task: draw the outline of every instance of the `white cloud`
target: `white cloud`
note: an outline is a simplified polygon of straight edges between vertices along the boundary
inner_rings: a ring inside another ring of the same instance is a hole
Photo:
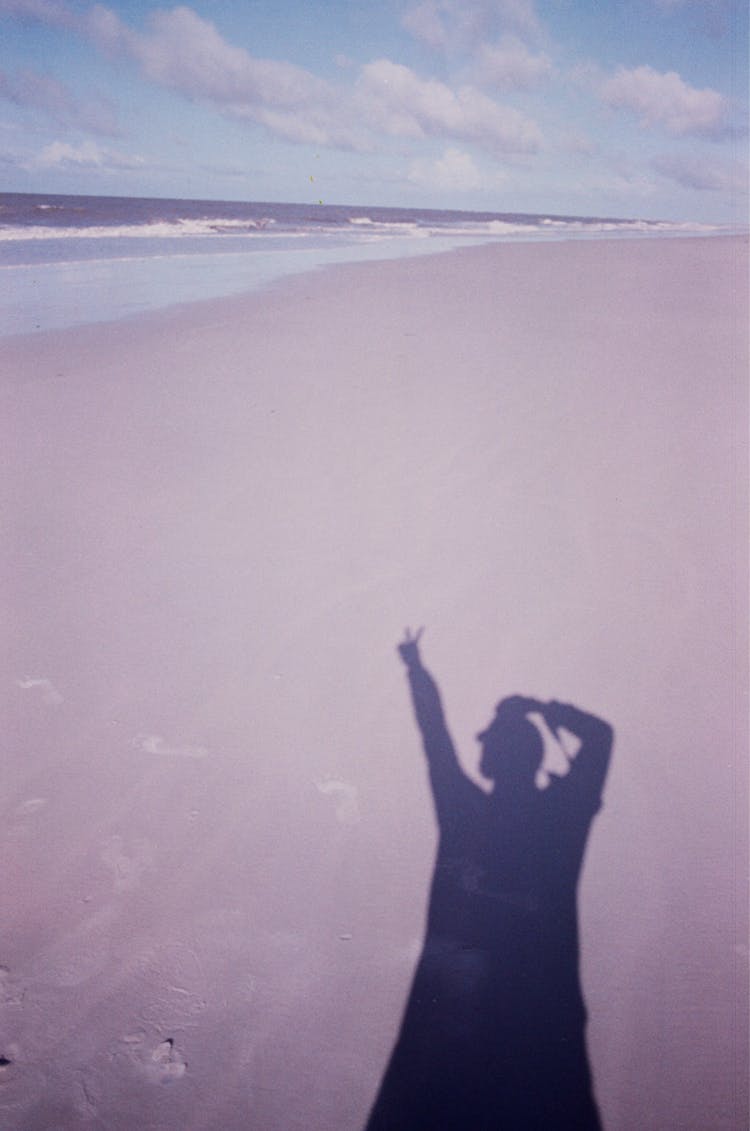
[[[94,99],[78,100],[64,84],[49,75],[41,74],[30,69],[25,69],[12,74],[0,71],[0,99],[5,99],[23,108],[30,108],[42,111],[59,124],[73,127],[104,135],[115,136],[119,133],[115,111],[110,101],[104,95]]]
[[[731,28],[733,3],[737,0],[653,0],[655,7],[668,15],[685,10],[697,16],[696,22],[699,28],[711,37],[722,37]]]
[[[719,163],[713,160],[709,161],[690,155],[673,154],[656,157],[652,163],[653,168],[660,174],[686,188],[701,191],[723,191],[748,193],[748,169],[739,163]]]
[[[513,108],[499,104],[475,88],[467,86],[454,90],[442,82],[422,79],[406,66],[382,59],[364,66],[359,82],[358,104],[373,127],[386,134],[411,138],[441,136],[473,141],[492,151],[506,153],[531,153],[537,150],[541,142],[541,134],[535,122]]]
[[[139,63],[146,77],[158,84],[195,97],[203,97],[222,104],[246,106],[267,103],[278,107],[299,108],[311,100],[318,102],[332,95],[330,87],[311,73],[291,63],[255,58],[244,49],[226,43],[213,24],[186,7],[178,7],[168,11],[157,10],[149,15],[147,32],[130,30],[112,11],[99,6],[92,10],[86,22],[87,31],[99,45],[108,49],[123,51]]]
[[[256,58],[243,48],[227,43],[213,24],[185,6],[151,12],[143,29],[131,28],[112,10],[98,4],[77,18],[77,27],[103,51],[131,58],[149,81],[189,98],[208,101],[226,114],[258,123],[277,135],[296,142],[363,150],[374,148],[378,135],[416,139],[431,137],[471,141],[497,153],[534,153],[542,140],[536,123],[516,109],[499,104],[471,85],[454,89],[439,81],[421,78],[405,66],[382,59],[364,66],[352,90],[344,90],[289,62]],[[527,0],[503,0],[499,5],[480,2],[462,6],[452,0],[436,0],[437,16],[460,19],[474,30],[494,13],[512,24],[535,25],[534,9]],[[504,68],[504,82],[525,83],[547,66],[541,57],[535,60],[518,41],[508,41],[497,49],[504,57],[488,56],[497,79]],[[68,10],[50,0],[0,0],[17,12],[22,9],[39,19],[60,20]],[[98,151],[89,147],[62,151],[54,147],[43,156],[43,161],[98,164]]]
[[[408,179],[413,183],[426,188],[460,192],[499,187],[506,179],[503,173],[497,172],[487,175],[479,169],[471,155],[456,148],[448,148],[440,158],[431,161],[417,160],[412,163],[408,173]]]
[[[64,23],[73,25],[103,51],[131,57],[150,81],[190,97],[207,99],[228,108],[235,106],[246,113],[254,106],[272,105],[276,108],[300,110],[311,102],[317,105],[335,99],[335,92],[328,84],[303,68],[287,62],[256,58],[244,49],[227,43],[212,24],[184,5],[167,10],[158,9],[149,13],[144,31],[131,28],[111,9],[97,4],[83,14],[73,15],[66,5],[56,0],[0,0],[0,11],[46,23]]]
[[[245,49],[228,43],[212,23],[185,6],[151,12],[142,29],[129,26],[111,9],[98,5],[76,18],[76,27],[104,52],[132,59],[149,81],[192,99],[208,101],[223,113],[259,124],[289,141],[348,149],[373,150],[379,135],[415,139],[433,137],[472,142],[494,153],[533,153],[542,141],[537,124],[515,108],[501,105],[473,86],[451,87],[440,81],[420,78],[406,66],[380,59],[363,67],[352,88],[338,87],[291,63],[254,57]],[[442,16],[468,21],[474,29],[499,15],[507,23],[535,26],[536,18],[529,0],[476,1],[463,6],[452,0],[435,0]],[[515,40],[506,44],[505,70],[528,82],[533,71],[545,67]],[[48,9],[56,20],[67,10],[50,0],[0,0],[32,12],[41,20]],[[96,151],[79,149],[64,154],[54,149],[44,159],[96,164]],[[502,64],[494,59],[496,72]]]
[[[442,5],[431,0],[426,1],[407,9],[402,18],[403,26],[412,33],[415,37],[435,50],[445,49],[449,42],[449,35],[444,16],[441,11]]]
[[[600,148],[597,142],[596,142],[586,135],[576,131],[567,131],[561,136],[559,144],[560,148],[565,152],[577,155],[583,157],[591,157],[597,154]]]
[[[531,89],[553,74],[554,68],[547,54],[534,54],[516,36],[506,35],[497,44],[484,44],[479,49],[477,57],[477,81],[506,90],[523,89]]]
[[[143,158],[120,153],[102,148],[92,141],[86,141],[78,145],[57,140],[44,147],[32,162],[32,167],[45,169],[60,168],[92,168],[104,171],[111,171],[141,168],[144,164]]]
[[[36,156],[35,163],[37,167],[44,168],[75,166],[99,166],[103,164],[103,153],[95,143],[89,141],[76,146],[60,141],[56,141],[49,144]]]
[[[226,43],[213,25],[185,7],[152,13],[145,33],[129,29],[109,9],[95,8],[88,19],[88,33],[105,49],[122,51],[135,60],[150,80],[190,97],[209,100],[229,114],[262,124],[274,133],[295,142],[363,149],[372,147],[371,133],[410,138],[439,135],[471,140],[503,152],[533,152],[541,141],[537,126],[517,110],[499,105],[473,87],[463,87],[456,91],[438,81],[421,79],[407,67],[382,59],[363,67],[352,100],[314,74],[290,63],[256,58],[243,49]]]
[[[367,142],[358,123],[349,114],[345,100],[332,85],[292,63],[253,57],[246,49],[227,44],[214,25],[186,7],[151,13],[145,32],[134,30],[125,25],[113,11],[97,5],[85,20],[86,33],[103,50],[131,57],[150,81],[193,99],[210,101],[226,114],[259,123],[278,135],[293,141],[350,148],[367,148]]]
[[[68,5],[60,0],[0,0],[0,13],[16,18],[36,21],[55,26],[67,26],[74,22],[74,18]]]
[[[616,73],[601,85],[600,94],[605,103],[614,108],[629,110],[637,114],[643,126],[660,126],[673,135],[701,135],[717,137],[725,134],[727,129],[728,105],[720,93],[709,88],[700,90],[690,86],[675,72],[661,73],[648,66],[641,66],[631,69],[619,68]]]
[[[604,197],[619,198],[627,207],[636,200],[647,200],[655,195],[656,189],[655,180],[646,173],[629,167],[625,162],[608,170],[586,173],[579,178],[576,191],[594,201],[600,200]]]
[[[418,39],[433,49],[448,53],[472,50],[501,33],[512,32],[534,39],[539,33],[540,25],[533,0],[424,0],[406,9],[401,23]]]

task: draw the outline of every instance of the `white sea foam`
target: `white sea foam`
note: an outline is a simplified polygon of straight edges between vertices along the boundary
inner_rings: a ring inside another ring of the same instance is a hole
[[[469,222],[461,226],[450,227],[449,231],[452,236],[484,236],[498,239],[537,238],[557,239],[564,237],[579,238],[583,236],[624,235],[714,234],[726,230],[718,225],[684,222],[633,220],[629,221],[613,220],[581,220],[546,217],[533,222],[494,220]],[[431,229],[432,234],[445,234],[447,230],[442,227]]]
[[[366,216],[364,217],[349,217],[347,222],[351,225],[364,228],[369,227],[375,227],[384,231],[391,231],[401,234],[408,232],[422,233],[425,228],[415,221],[391,221],[377,220]],[[450,225],[446,225],[441,231],[449,232],[452,230]]]
[[[346,225],[327,224],[279,226],[273,217],[247,218],[214,217],[210,218],[183,218],[116,225],[63,226],[41,225],[0,225],[0,243],[35,241],[146,239],[152,240],[231,236],[300,238],[337,236],[345,239],[449,237],[496,238],[542,237],[551,235],[590,236],[606,234],[709,234],[723,231],[722,226],[702,223],[636,220],[589,220],[546,217],[534,218],[527,221],[503,219],[445,221],[441,223],[380,220],[365,216],[348,218]]]
[[[272,234],[270,230],[276,222],[273,218],[248,219],[213,218],[209,219],[180,219],[121,225],[77,226],[60,227],[40,225],[22,226],[0,226],[0,241],[83,239],[145,238],[149,239],[212,236],[225,234],[238,235]],[[286,236],[296,233],[284,232]]]

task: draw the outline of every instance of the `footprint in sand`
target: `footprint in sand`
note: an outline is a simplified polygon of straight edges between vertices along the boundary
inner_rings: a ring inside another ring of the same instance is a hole
[[[209,750],[202,746],[175,746],[168,744],[162,736],[147,734],[139,734],[132,741],[132,745],[137,749],[145,753],[166,757],[199,759],[207,756]]]
[[[153,866],[154,853],[152,845],[147,840],[137,840],[126,846],[125,842],[121,836],[115,835],[106,842],[101,852],[101,858],[112,874],[115,890],[119,892],[131,890],[139,886],[142,874]]]
[[[357,788],[353,785],[342,780],[330,778],[316,783],[316,787],[320,793],[333,798],[335,803],[335,811],[337,820],[342,824],[351,825],[357,824],[360,820],[360,813]]]
[[[167,1038],[156,1047],[151,1054],[150,1063],[147,1067],[149,1075],[153,1076],[161,1083],[166,1083],[180,1078],[186,1073],[187,1063],[183,1055],[176,1049],[172,1038]]]
[[[49,679],[45,678],[28,678],[23,680],[16,680],[17,686],[23,690],[30,690],[40,697],[43,703],[48,706],[58,706],[64,702],[64,697]]]
[[[0,1005],[10,1006],[22,1004],[26,991],[15,984],[8,966],[0,966]]]
[[[28,816],[37,812],[47,804],[47,798],[34,797],[27,800],[19,804],[16,808],[15,813],[19,816]]]
[[[162,1040],[155,1046],[151,1043],[152,1039],[142,1030],[122,1037],[125,1055],[136,1070],[142,1073],[155,1084],[167,1084],[183,1077],[187,1070],[187,1060],[175,1045],[174,1038],[168,1037]]]

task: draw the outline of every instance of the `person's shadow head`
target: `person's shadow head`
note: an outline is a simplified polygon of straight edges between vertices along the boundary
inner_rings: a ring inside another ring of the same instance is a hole
[[[528,700],[517,694],[499,701],[492,723],[476,736],[482,748],[479,766],[481,774],[496,786],[510,787],[513,791],[534,789],[537,775],[544,759],[544,744],[540,730],[528,716],[530,708]]]

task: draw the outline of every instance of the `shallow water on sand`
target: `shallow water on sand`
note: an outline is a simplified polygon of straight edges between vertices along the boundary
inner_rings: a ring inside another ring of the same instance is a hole
[[[130,258],[85,259],[74,262],[17,265],[0,269],[0,336],[117,320],[168,306],[247,292],[292,275],[337,263],[370,261],[441,252],[486,241],[481,238],[438,237],[427,240],[392,240],[357,246],[310,246],[269,250],[202,253],[181,253],[159,256],[138,255]]]
[[[719,230],[700,225],[579,217],[282,204],[0,194],[0,336],[114,320],[185,302],[232,295],[261,287],[281,278],[334,263],[366,261],[434,253],[485,242],[607,238],[707,234]]]

